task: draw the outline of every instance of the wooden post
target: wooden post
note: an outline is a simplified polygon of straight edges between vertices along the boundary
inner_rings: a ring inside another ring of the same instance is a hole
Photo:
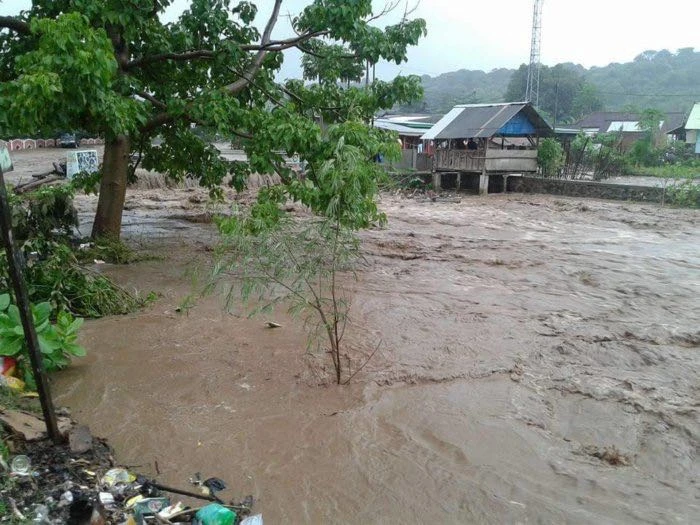
[[[15,247],[11,223],[11,216],[2,167],[0,167],[0,227],[7,258],[9,273],[15,293],[16,304],[19,310],[32,368],[36,382],[48,435],[56,445],[62,441],[59,433],[47,376],[44,369],[42,356],[33,320],[25,282],[22,273],[24,264],[22,255]]]

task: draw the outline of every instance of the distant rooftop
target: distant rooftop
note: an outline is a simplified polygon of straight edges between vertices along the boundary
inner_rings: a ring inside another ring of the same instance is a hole
[[[700,130],[700,101],[694,105],[689,115],[685,125],[685,129],[692,130]]]
[[[377,116],[377,119],[390,122],[404,124],[411,124],[415,123],[420,124],[433,124],[437,122],[442,118],[442,114],[385,114]]]
[[[615,131],[630,132],[640,132],[639,124],[640,114],[627,112],[594,112],[583,118],[571,126],[590,132],[597,133],[602,133]],[[665,114],[660,124],[660,128],[663,133],[668,133],[682,127],[685,120],[686,113],[680,112],[670,112]]]
[[[394,121],[390,119],[382,118],[378,118],[374,120],[374,126],[375,128],[398,132],[400,135],[420,137],[434,125],[432,123],[410,121],[406,122],[398,121]]]

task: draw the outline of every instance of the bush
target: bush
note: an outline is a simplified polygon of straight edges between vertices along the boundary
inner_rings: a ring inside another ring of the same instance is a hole
[[[689,179],[686,179],[681,182],[677,180],[675,184],[667,186],[666,191],[666,201],[671,204],[682,207],[696,208],[700,207],[700,185]]]
[[[694,166],[700,168],[700,164],[695,157],[693,146],[682,141],[673,141],[668,144],[655,150],[658,161],[658,165],[684,165],[690,167]]]
[[[256,229],[253,236],[247,223],[251,217],[233,217],[218,220],[222,241],[218,248],[217,262],[207,291],[211,291],[223,281],[226,286],[227,308],[232,307],[235,290],[239,287],[244,304],[250,304],[251,300],[259,305],[250,313],[269,312],[274,305],[283,304],[291,315],[301,317],[308,336],[308,351],[316,345],[331,357],[336,383],[347,383],[365,365],[358,365],[354,372],[350,370],[351,353],[342,343],[350,307],[350,293],[345,283],[354,275],[354,265],[360,258],[358,237],[350,230],[330,220],[311,220],[301,224],[288,220],[282,220],[272,227]]]
[[[87,355],[85,349],[76,343],[78,331],[84,322],[82,318],[75,319],[69,313],[62,311],[58,313],[55,322],[51,322],[52,307],[47,301],[31,306],[31,310],[38,341],[44,362],[45,370],[50,371],[62,369],[69,365],[73,356],[80,357]],[[27,384],[33,387],[34,383],[29,364],[28,350],[18,307],[11,303],[10,294],[1,294],[0,299],[0,355],[13,357],[17,358],[21,374]]]
[[[571,145],[570,154],[572,165],[568,167],[570,175],[576,176],[591,174],[596,181],[612,176],[627,173],[630,163],[629,158],[621,151],[621,134],[614,133],[599,134],[593,138],[581,133],[574,140]]]
[[[12,225],[15,238],[19,240],[45,238],[66,237],[70,236],[78,225],[78,216],[73,204],[74,190],[71,185],[59,185],[45,187],[21,196],[9,193],[9,199],[12,210]]]
[[[660,158],[658,150],[654,148],[650,138],[645,138],[636,141],[632,146],[628,154],[631,164],[645,166],[654,166],[660,164]]]
[[[564,152],[562,147],[559,142],[552,138],[545,138],[539,146],[537,158],[539,166],[540,166],[542,175],[548,177],[557,176],[564,163]]]
[[[77,225],[77,213],[73,205],[74,189],[71,184],[45,187],[25,195],[10,195],[14,233],[27,262],[25,272],[30,301],[34,303],[47,303],[51,306],[53,319],[63,310],[84,317],[101,317],[106,315],[127,314],[143,305],[143,301],[121,288],[107,277],[80,265],[71,247],[74,229]],[[3,250],[0,254],[0,293],[11,289],[6,255]],[[111,245],[108,250],[118,259],[126,257],[128,253]]]
[[[49,302],[54,312],[64,310],[83,317],[97,318],[109,315],[117,315],[129,313],[143,305],[143,301],[122,288],[106,276],[90,270],[80,265],[70,247],[64,244],[28,241],[24,247],[25,253],[34,254],[28,258],[25,275],[31,302]],[[0,264],[0,289],[9,289],[9,276],[6,272],[7,264]]]

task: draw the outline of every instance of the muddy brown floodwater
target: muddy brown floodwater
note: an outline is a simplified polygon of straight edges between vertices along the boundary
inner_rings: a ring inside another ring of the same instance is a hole
[[[152,190],[145,194],[131,194],[125,222],[127,237],[161,256],[157,259],[122,267],[98,266],[127,286],[163,294],[154,305],[137,314],[87,322],[81,338],[90,355],[54,379],[57,401],[115,446],[119,460],[171,485],[184,486],[195,472],[223,478],[229,485],[226,498],[254,494],[266,523],[697,523],[700,513],[699,424],[700,374],[700,231],[697,212],[623,203],[517,195],[464,198],[461,203],[423,202],[384,196],[382,204],[390,219],[387,228],[362,233],[366,258],[354,291],[350,347],[366,352],[381,341],[380,351],[349,387],[319,386],[305,356],[305,340],[299,324],[279,313],[270,317],[284,326],[273,330],[265,327],[266,318],[243,319],[222,312],[220,298],[205,298],[185,314],[175,310],[193,289],[186,271],[205,262],[214,239],[211,226],[167,218],[197,201],[195,190]],[[87,213],[95,199],[81,201]]]

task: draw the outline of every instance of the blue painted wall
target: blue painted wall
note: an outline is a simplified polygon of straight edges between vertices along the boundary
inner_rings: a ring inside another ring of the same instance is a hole
[[[510,119],[497,133],[504,136],[514,136],[531,135],[535,134],[535,127],[526,116],[524,113],[520,112]]]

